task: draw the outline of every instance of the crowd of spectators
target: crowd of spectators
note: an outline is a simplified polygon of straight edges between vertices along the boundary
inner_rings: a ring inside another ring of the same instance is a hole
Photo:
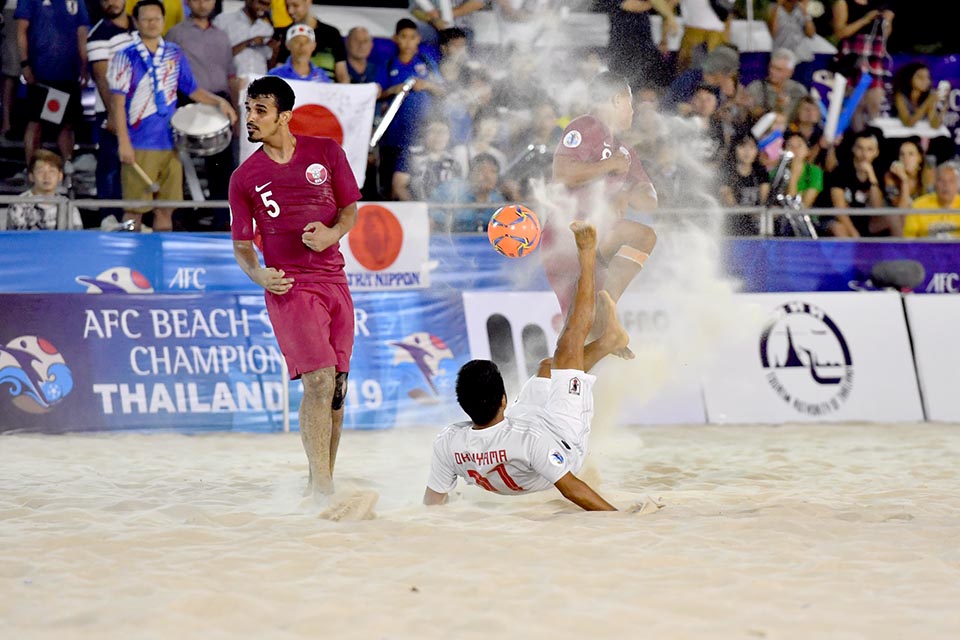
[[[453,15],[443,16],[439,2],[412,0],[409,17],[398,21],[389,47],[360,25],[342,32],[321,21],[324,9],[305,0],[244,0],[241,10],[225,11],[217,0],[17,0],[15,42],[3,45],[3,136],[11,135],[13,106],[23,99],[27,123],[22,139],[31,195],[43,193],[38,172],[52,166],[62,173],[58,184],[69,184],[83,86],[96,88],[97,195],[106,199],[150,199],[182,199],[182,171],[168,131],[175,108],[192,101],[206,102],[235,119],[244,75],[275,74],[285,78],[327,83],[377,83],[379,117],[412,80],[412,88],[370,158],[363,193],[366,200],[416,200],[430,202],[434,227],[454,231],[481,231],[497,202],[530,200],[538,180],[549,179],[552,156],[564,124],[590,108],[585,88],[595,73],[607,68],[627,77],[634,89],[636,118],[629,136],[658,192],[660,208],[702,208],[707,201],[730,207],[787,206],[808,213],[819,236],[958,236],[957,216],[817,215],[816,209],[956,208],[958,170],[952,139],[941,136],[949,88],[922,63],[904,65],[894,78],[887,46],[899,19],[889,0],[835,0],[827,3],[828,22],[812,12],[810,0],[777,0],[763,9],[773,44],[765,77],[741,83],[741,54],[730,43],[733,4],[706,0],[596,0],[594,9],[609,14],[610,39],[605,51],[581,47],[537,48],[535,42],[482,47],[474,41],[472,20],[478,10],[493,10],[503,27],[544,19],[563,4],[552,0],[453,0]],[[226,230],[228,213],[191,214],[178,221],[161,208],[150,217],[154,229]],[[205,160],[209,197],[220,200],[238,159],[236,146]],[[848,79],[843,121],[832,138],[824,132],[831,73],[841,73]],[[752,236],[760,231],[760,214],[748,212],[726,217],[726,233]],[[875,124],[884,114],[899,120],[905,130],[925,124],[925,136],[888,137]],[[8,228],[56,225],[48,216],[7,216]],[[835,43],[839,54],[818,64],[814,43],[821,36]],[[121,212],[103,210],[104,228],[116,227],[116,215],[138,222],[144,209]],[[42,141],[56,141],[60,155],[34,162]],[[50,100],[66,95],[66,113],[50,114]],[[667,40],[679,37],[679,51],[670,52]]]

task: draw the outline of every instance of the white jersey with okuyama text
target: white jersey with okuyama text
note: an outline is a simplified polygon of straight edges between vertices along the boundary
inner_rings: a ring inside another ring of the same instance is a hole
[[[505,411],[505,419],[498,424],[482,429],[474,429],[471,421],[456,423],[445,428],[435,439],[428,487],[439,493],[449,493],[455,486],[458,477],[491,492],[509,495],[546,490],[569,472],[578,472],[588,451],[588,442],[593,415],[593,387],[596,377],[580,370],[552,370],[550,378],[531,377],[523,386],[515,403]]]
[[[488,491],[506,495],[513,495],[546,490],[567,473],[579,470],[580,458],[570,446],[555,435],[536,414],[527,413],[520,418],[506,418],[498,424],[482,429],[473,429],[473,422],[467,421],[453,424],[445,428],[435,439],[428,487],[439,493],[448,493],[453,490],[459,477]]]

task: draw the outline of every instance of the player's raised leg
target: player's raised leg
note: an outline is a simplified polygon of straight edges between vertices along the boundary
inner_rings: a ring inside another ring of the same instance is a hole
[[[656,243],[656,234],[652,228],[644,224],[630,220],[618,220],[607,233],[599,249],[601,255],[608,266],[602,289],[609,293],[613,301],[618,301],[625,290],[642,269]]]
[[[597,246],[596,228],[591,224],[580,221],[575,221],[569,225],[575,236],[580,273],[577,282],[572,304],[558,340],[553,360],[553,368],[584,370],[584,345],[593,325],[596,305],[595,277]]]
[[[603,334],[598,338],[588,343],[583,349],[583,371],[590,372],[598,362],[608,355],[622,353],[629,343],[630,338],[628,333],[619,322],[615,303],[608,292],[600,291],[597,297],[598,304],[596,314],[598,318],[602,318],[605,328]],[[551,378],[550,372],[553,367],[554,358],[547,358],[540,362],[537,376],[543,378]]]
[[[333,414],[332,405],[334,398],[336,383],[336,368],[332,366],[303,374],[302,379],[304,391],[299,414],[301,438],[309,462],[310,478],[306,493],[315,495],[333,493],[332,464],[336,454],[332,452],[333,430]]]

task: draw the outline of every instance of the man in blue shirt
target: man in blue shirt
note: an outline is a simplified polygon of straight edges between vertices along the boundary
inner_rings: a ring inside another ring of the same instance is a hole
[[[126,200],[148,200],[154,196],[147,182],[133,166],[138,165],[150,180],[160,186],[155,196],[162,200],[183,200],[182,165],[174,148],[171,121],[177,106],[177,90],[182,91],[194,101],[217,106],[233,125],[238,117],[228,101],[197,86],[185,54],[176,44],[164,41],[161,35],[164,25],[164,7],[161,0],[139,0],[132,14],[140,33],[132,45],[114,55],[108,66],[108,81],[112,93],[110,109],[116,123],[123,195]],[[154,216],[154,231],[172,231],[172,209],[157,207]],[[124,219],[133,221],[139,231],[141,216],[148,208],[126,210]]]
[[[27,84],[27,116],[29,120],[24,135],[26,159],[28,165],[41,143],[41,123],[44,118],[58,129],[58,145],[63,159],[69,163],[73,156],[74,128],[82,118],[80,95],[81,85],[87,82],[87,69],[86,44],[89,21],[85,3],[80,0],[19,0],[14,16],[17,21],[17,40],[23,77]],[[70,95],[66,105],[48,103],[48,87],[53,87]],[[56,124],[52,118],[62,109],[62,120]],[[68,173],[73,171],[67,164]]]
[[[398,54],[384,65],[379,83],[383,90],[381,96],[385,108],[402,89],[403,84],[411,77],[416,77],[416,82],[381,139],[379,143],[380,161],[380,183],[382,189],[389,190],[392,184],[392,178],[400,154],[417,141],[419,124],[424,121],[433,104],[433,96],[442,96],[445,92],[439,80],[439,73],[436,63],[419,52],[420,37],[415,23],[409,19],[402,19],[397,22],[394,39],[398,47]]]

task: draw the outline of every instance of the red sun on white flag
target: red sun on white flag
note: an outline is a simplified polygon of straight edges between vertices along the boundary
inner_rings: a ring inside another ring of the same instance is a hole
[[[328,137],[336,141],[339,145],[343,145],[344,135],[343,128],[339,120],[334,113],[324,106],[316,104],[308,104],[294,109],[289,128],[291,132],[295,134]]]

